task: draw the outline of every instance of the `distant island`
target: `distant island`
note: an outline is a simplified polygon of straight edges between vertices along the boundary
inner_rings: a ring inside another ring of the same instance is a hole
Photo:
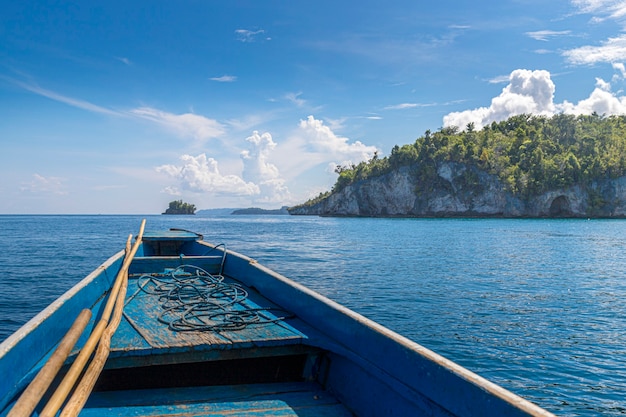
[[[287,206],[284,206],[279,209],[263,209],[254,207],[252,208],[238,209],[234,210],[231,214],[236,215],[289,215],[288,208]]]
[[[169,207],[161,214],[168,215],[194,215],[196,210],[195,205],[184,202],[181,200],[177,200],[169,203]]]

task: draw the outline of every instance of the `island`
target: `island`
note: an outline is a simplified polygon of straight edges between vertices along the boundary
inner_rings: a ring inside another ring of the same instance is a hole
[[[388,217],[430,217],[583,218],[626,218],[626,116],[603,116],[595,113],[590,115],[557,114],[551,117],[525,114],[512,117],[504,121],[492,123],[479,130],[471,123],[462,130],[455,126],[443,127],[435,132],[427,131],[413,143],[394,147],[389,156],[380,157],[376,153],[369,161],[337,167],[338,178],[333,188],[302,204],[288,208],[291,215]]]
[[[194,215],[196,210],[195,205],[184,202],[181,200],[177,200],[169,203],[169,207],[161,214],[168,215]]]

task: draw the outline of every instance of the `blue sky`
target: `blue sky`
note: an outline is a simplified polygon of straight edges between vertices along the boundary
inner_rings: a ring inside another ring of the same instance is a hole
[[[275,207],[296,204],[331,188],[336,178],[334,166],[370,159],[374,152],[387,156],[393,146],[411,143],[426,131],[473,122],[478,127],[519,113],[626,114],[625,76],[626,48],[626,1],[578,0],[562,1],[524,0],[419,2],[414,0],[345,2],[337,1],[165,1],[125,2],[114,0],[81,2],[3,1],[0,26],[0,213],[160,213],[173,199],[184,199],[200,209],[226,207]]]

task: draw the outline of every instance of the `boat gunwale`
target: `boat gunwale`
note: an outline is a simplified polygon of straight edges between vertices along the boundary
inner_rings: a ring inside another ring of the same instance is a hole
[[[305,304],[316,304],[324,308],[311,311],[301,308],[292,308],[300,320],[324,336],[317,342],[321,348],[326,348],[356,364],[366,364],[385,373],[389,377],[406,387],[412,389],[441,406],[446,406],[432,391],[422,391],[410,383],[410,377],[398,371],[403,365],[394,366],[395,369],[388,369],[375,360],[385,348],[392,348],[394,353],[404,353],[414,355],[406,358],[422,358],[411,360],[409,367],[415,365],[415,360],[422,360],[437,367],[491,396],[498,398],[509,406],[529,415],[540,417],[554,416],[552,413],[427,348],[299,283],[259,263],[254,259],[234,251],[203,241],[196,240],[194,244],[205,246],[226,252],[225,269],[228,269],[230,259],[234,260],[234,271],[250,271],[245,268],[258,269],[258,274],[251,277],[225,273],[258,291],[265,297],[279,305],[289,308],[297,303],[291,291],[305,297]],[[120,250],[101,264],[36,315],[0,344],[0,361],[45,322],[61,309],[66,303],[108,271],[115,272],[113,266],[124,257],[124,250]],[[345,338],[337,337],[339,322],[352,324],[357,337],[378,335],[380,341],[387,341],[384,347],[377,346],[369,350],[358,344],[354,346],[345,344]],[[49,352],[40,358],[32,359],[32,368],[13,383],[20,385],[37,370],[38,365],[55,347],[63,335],[59,334],[58,340],[52,340],[44,347]],[[343,319],[328,322],[319,319],[330,314]],[[12,390],[9,389],[0,400],[5,403]],[[306,343],[315,345],[316,341],[310,340]],[[162,258],[158,256],[148,256],[145,258]],[[279,291],[266,291],[266,287]],[[0,410],[7,404],[1,403]],[[107,294],[107,289],[101,295]],[[96,299],[88,301],[94,303]],[[434,380],[441,376],[434,376]]]
[[[324,305],[342,316],[347,317],[368,329],[376,333],[407,350],[420,356],[428,362],[435,363],[456,376],[528,414],[539,417],[555,417],[555,415],[532,402],[450,360],[406,337],[376,322],[289,278],[269,268],[252,258],[234,251],[226,249],[227,254],[246,262],[252,267],[260,270],[265,274]],[[372,366],[377,367],[376,362],[369,361],[363,354],[352,347],[343,344],[341,340],[329,334],[325,329],[330,329],[329,325],[319,326],[319,320],[313,321],[316,313],[312,313],[311,318],[299,311],[295,314],[307,324],[323,334],[335,343],[340,343],[343,348],[364,360],[368,361]],[[285,304],[273,299],[274,294],[258,290],[277,304]],[[404,384],[411,386],[383,368],[378,368]],[[214,246],[205,241],[199,241],[197,244]],[[244,281],[248,285],[255,288],[258,286]],[[225,263],[226,269],[228,269],[228,256]]]
[[[64,293],[23,325],[0,344],[0,361],[10,351],[56,312],[68,301],[94,281],[101,273],[105,271],[124,256],[124,250],[121,250],[110,257]],[[55,343],[51,348],[57,345]]]

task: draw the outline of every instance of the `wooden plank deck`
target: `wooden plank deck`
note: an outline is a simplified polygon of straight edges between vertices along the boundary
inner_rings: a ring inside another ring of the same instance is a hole
[[[316,384],[308,382],[259,384],[213,387],[201,387],[131,391],[113,391],[93,393],[80,415],[84,417],[99,416],[247,416],[348,417],[353,416],[336,398]]]
[[[263,324],[251,324],[240,330],[219,330],[181,331],[173,330],[158,319],[163,312],[163,301],[159,295],[138,290],[137,276],[129,279],[127,300],[124,309],[123,319],[111,342],[111,356],[153,354],[177,352],[227,349],[269,346],[281,346],[299,344],[308,337],[280,318],[289,314],[280,310],[273,304],[253,290],[245,288],[248,293],[248,297],[227,307],[233,311],[242,312],[258,312]],[[225,282],[234,284],[233,279],[225,278]]]

